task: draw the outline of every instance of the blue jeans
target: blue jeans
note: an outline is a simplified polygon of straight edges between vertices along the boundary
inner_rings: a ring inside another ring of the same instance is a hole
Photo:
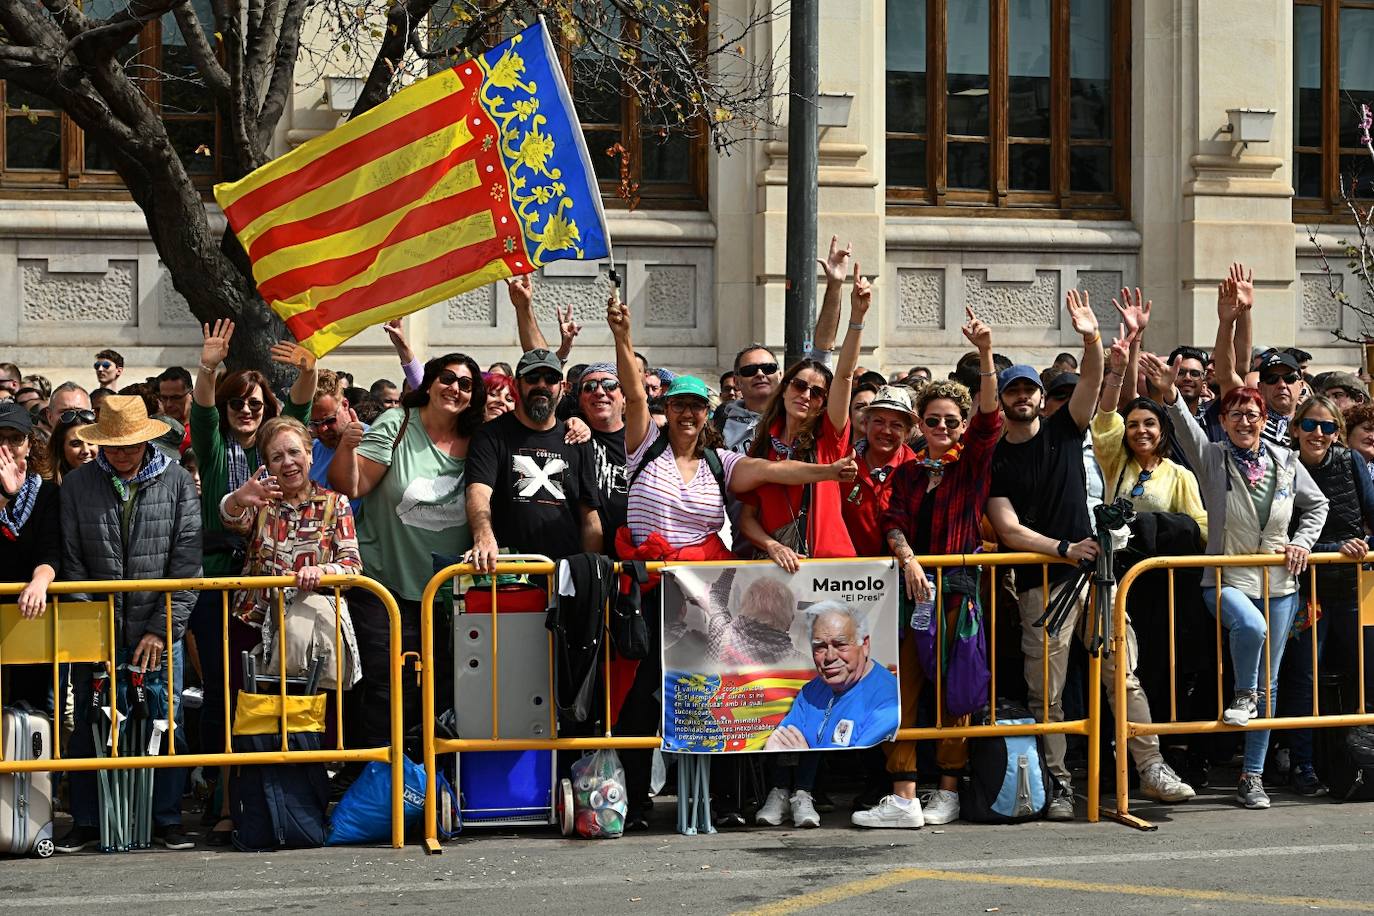
[[[1271,630],[1276,636],[1270,645],[1269,683],[1260,690],[1259,679],[1265,663],[1264,653],[1266,630],[1262,599],[1253,599],[1234,587],[1224,586],[1221,591],[1221,623],[1229,631],[1230,651],[1235,670],[1235,689],[1237,693],[1252,691],[1258,692],[1259,716],[1276,715],[1278,677],[1283,655],[1299,605],[1299,595],[1295,593],[1280,597],[1271,596],[1269,602]],[[1251,774],[1263,773],[1270,732],[1266,730],[1246,730],[1243,773]],[[1217,614],[1217,588],[1207,587],[1203,589],[1203,601],[1211,614]]]
[[[74,758],[95,756],[95,741],[91,728],[93,705],[91,678],[93,666],[89,664],[76,664],[71,667],[75,697],[75,728],[68,754]],[[189,770],[178,768],[156,768],[154,777],[153,818],[158,827],[181,824],[181,799],[184,792]],[[99,801],[96,772],[72,772],[71,777],[71,802],[73,821],[77,826],[96,827],[99,822]],[[183,641],[177,640],[173,645],[172,658],[174,687],[179,693],[183,685]],[[175,706],[177,752],[185,752],[185,738],[182,727],[182,710],[179,700]],[[164,677],[163,671],[146,674],[146,683],[160,684]],[[127,720],[120,720],[121,731],[130,724]],[[127,677],[126,673],[120,672],[121,679]]]
[[[1359,609],[1353,606],[1334,607],[1323,606],[1322,615],[1315,628],[1310,627],[1302,631],[1294,642],[1282,674],[1284,696],[1279,708],[1282,717],[1311,715],[1314,686],[1314,676],[1312,662],[1312,647],[1314,630],[1317,649],[1318,671],[1326,670],[1323,659],[1330,621],[1333,616],[1356,615]],[[1294,729],[1287,733],[1293,767],[1313,764],[1313,737],[1311,729]],[[1332,714],[1336,710],[1322,710],[1323,714]]]

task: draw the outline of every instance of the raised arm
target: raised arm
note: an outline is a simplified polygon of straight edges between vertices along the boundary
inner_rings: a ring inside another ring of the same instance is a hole
[[[229,353],[229,343],[235,328],[233,321],[222,319],[215,322],[213,327],[207,323],[202,325],[203,341],[199,365],[193,389],[193,401],[202,407],[211,408],[215,407],[215,392],[217,377],[217,369]]]
[[[996,371],[993,358],[991,329],[975,317],[970,307],[965,306],[968,320],[961,329],[963,334],[969,342],[975,346],[979,356],[979,374],[984,381],[979,385],[978,413],[990,414],[998,411],[997,386],[995,382]]]
[[[648,398],[643,385],[637,383],[640,373],[631,337],[629,308],[618,300],[618,291],[613,291],[607,303],[607,321],[615,341],[617,372],[619,378],[632,381],[628,384],[622,384],[621,389],[625,395],[625,445],[627,454],[633,454],[643,442],[652,421],[649,411]]]
[[[1080,294],[1077,290],[1070,290],[1067,295],[1067,306],[1073,329],[1083,337],[1084,351],[1080,364],[1080,379],[1066,407],[1081,430],[1085,430],[1090,423],[1095,410],[1104,370],[1104,360],[1097,318],[1091,307],[1089,295],[1086,291]]]
[[[300,372],[288,393],[291,405],[308,407],[312,403],[318,379],[315,356],[299,344],[288,341],[283,341],[273,345],[270,352],[272,360],[280,364],[296,367]]]
[[[872,292],[870,281],[861,275],[859,263],[854,261],[854,283],[851,294],[850,320],[828,397],[827,410],[831,423],[835,430],[843,430],[848,420],[848,410],[854,371],[857,366],[866,315],[871,305]]]
[[[1231,269],[1231,275],[1235,283],[1236,290],[1237,310],[1235,325],[1234,344],[1235,351],[1234,366],[1238,368],[1244,366],[1244,371],[1238,373],[1243,380],[1251,370],[1251,355],[1253,344],[1252,310],[1254,301],[1253,270],[1247,271],[1240,263],[1234,263]]]
[[[549,349],[547,342],[539,328],[533,309],[533,297],[532,280],[529,274],[506,279],[506,284],[509,298],[515,310],[520,345],[523,353],[534,349]]]
[[[1171,363],[1167,363],[1160,357],[1154,354],[1145,354],[1143,360],[1150,383],[1161,393],[1162,401],[1172,420],[1177,440],[1196,475],[1200,476],[1206,473],[1206,465],[1201,455],[1210,443],[1205,432],[1179,395],[1176,385],[1178,363],[1182,357],[1177,358]]]
[[[1244,374],[1248,372],[1252,332],[1248,312],[1253,303],[1252,272],[1247,273],[1239,263],[1233,263],[1227,278],[1218,284],[1218,326],[1213,355],[1215,376],[1222,396],[1244,384]]]
[[[1135,341],[1128,342],[1127,331],[1123,323],[1120,330],[1120,335],[1114,341],[1108,351],[1105,378],[1097,408],[1101,412],[1114,412],[1120,408],[1123,397],[1124,374],[1128,372],[1128,365],[1131,352],[1135,352],[1138,360],[1138,350]]]
[[[744,457],[735,463],[730,475],[729,490],[736,494],[752,490],[766,483],[774,483],[787,486],[808,484],[826,480],[837,480],[843,482],[852,482],[857,476],[857,462],[851,449],[850,454],[831,464],[816,464],[798,461],[772,461],[765,459]]]
[[[1124,334],[1129,340],[1129,352],[1123,369],[1117,409],[1122,409],[1138,396],[1139,363],[1145,332],[1149,322],[1152,308],[1152,300],[1144,300],[1140,288],[1132,290],[1123,287],[1120,298],[1125,305],[1113,298],[1113,305],[1121,315]]]
[[[388,466],[357,454],[356,450],[363,438],[365,431],[354,410],[350,407],[348,420],[340,432],[340,440],[326,473],[330,488],[352,499],[361,499],[370,493],[381,481],[389,470]]]
[[[838,329],[843,285],[849,271],[849,263],[852,253],[852,244],[847,244],[843,249],[839,248],[837,236],[832,236],[828,258],[816,260],[826,278],[826,288],[812,336],[812,357],[827,363],[826,355],[834,349]]]
[[[405,379],[409,384],[412,390],[420,387],[423,377],[423,368],[419,360],[405,337],[402,325],[402,319],[396,318],[383,323],[383,330],[388,336],[398,356]]]

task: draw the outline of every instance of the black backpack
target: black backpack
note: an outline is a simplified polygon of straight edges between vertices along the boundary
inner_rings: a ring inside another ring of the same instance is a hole
[[[243,765],[235,768],[231,782],[231,811],[234,823],[233,844],[241,851],[269,851],[278,849],[319,847],[325,845],[329,788],[328,775],[324,763]],[[274,752],[280,749],[280,735],[237,735],[232,738],[234,753]],[[295,732],[288,735],[289,750],[322,750],[322,735],[314,732]]]
[[[1046,765],[1042,737],[1030,735],[974,738],[968,742],[970,776],[961,786],[960,817],[969,822],[1006,824],[1044,818],[1053,795],[1055,782]],[[998,705],[997,724],[1030,724],[1036,721],[1026,708],[1004,701]],[[987,710],[975,718],[974,724],[987,725]]]
[[[1374,801],[1374,726],[1362,726],[1331,727],[1314,730],[1314,764],[1332,799],[1336,801]],[[1350,675],[1325,673],[1319,677],[1323,713],[1349,714],[1356,711],[1358,695]]]

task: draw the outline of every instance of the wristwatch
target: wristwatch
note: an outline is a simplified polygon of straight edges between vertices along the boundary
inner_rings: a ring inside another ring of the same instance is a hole
[[[1066,539],[1061,539],[1057,546],[1058,555],[1062,558],[1067,558],[1070,545],[1070,541]]]

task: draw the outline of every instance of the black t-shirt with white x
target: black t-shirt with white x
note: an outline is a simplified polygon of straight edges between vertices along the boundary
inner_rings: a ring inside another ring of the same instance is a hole
[[[498,546],[511,552],[544,555],[556,560],[582,551],[581,505],[600,508],[590,444],[568,445],[563,441],[567,430],[562,422],[545,431],[530,428],[512,411],[482,425],[471,443],[466,468],[467,484],[484,484],[492,488],[491,511],[493,528]]]

